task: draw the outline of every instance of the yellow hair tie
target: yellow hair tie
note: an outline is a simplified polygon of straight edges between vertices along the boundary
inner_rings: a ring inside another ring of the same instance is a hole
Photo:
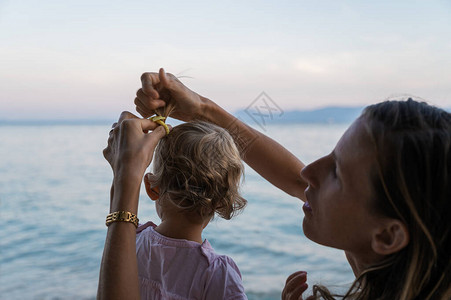
[[[167,118],[162,116],[157,115],[155,116],[149,118],[149,119],[160,125],[164,127],[167,135],[170,133],[169,129],[167,125],[164,121]]]

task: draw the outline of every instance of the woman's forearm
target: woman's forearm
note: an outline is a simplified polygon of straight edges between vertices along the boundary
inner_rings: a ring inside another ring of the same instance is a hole
[[[136,229],[133,223],[126,222],[114,222],[109,225],[107,233],[100,271],[98,295],[97,299],[140,299],[138,280],[138,272],[136,254]],[[115,178],[111,191],[111,204],[110,211],[112,212],[125,210],[137,214],[140,183],[134,182],[124,182]]]
[[[139,291],[138,276],[136,253],[136,227],[131,223],[119,222],[115,222],[109,226],[103,255],[101,264],[98,295],[96,299],[140,299]]]
[[[286,149],[270,138],[246,125],[210,100],[192,91],[181,83],[175,76],[160,69],[158,73],[145,73],[141,76],[142,88],[138,90],[135,102],[138,112],[145,118],[152,116],[156,109],[167,104],[174,105],[175,109],[171,112],[171,116],[179,120],[188,121],[198,119],[208,121],[228,130],[234,138],[245,162],[271,183],[291,195],[305,200],[304,191],[307,185],[300,175],[304,164]]]
[[[289,194],[304,200],[304,191],[307,185],[305,181],[300,177],[300,172],[305,165],[285,148],[275,141],[267,136],[248,126],[211,101],[206,98],[202,98],[203,106],[203,115],[198,117],[215,124],[228,130],[235,140],[244,161],[257,172],[272,184]]]

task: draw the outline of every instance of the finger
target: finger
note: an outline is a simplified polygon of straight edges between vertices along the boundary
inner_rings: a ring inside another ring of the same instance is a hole
[[[143,107],[147,108],[148,109],[154,110],[165,105],[167,103],[166,102],[160,99],[156,98],[152,98],[145,94],[146,93],[142,90],[144,89],[139,89],[136,94],[138,100],[135,99],[135,104],[138,105],[138,103]]]
[[[158,126],[156,129],[151,132],[147,134],[146,147],[146,148],[151,150],[153,152],[157,145],[160,139],[166,136],[166,131],[164,127],[162,126]]]
[[[132,132],[138,130],[139,130],[143,133],[147,133],[150,130],[154,130],[160,125],[149,119],[140,119],[133,115],[135,117],[133,118],[127,118],[123,120],[120,127],[121,127],[121,131],[123,135],[127,135],[129,131]]]
[[[136,111],[144,118],[148,118],[154,114],[155,113],[149,113],[146,111],[145,111],[138,106],[136,106]]]
[[[159,73],[159,78],[163,87],[168,88],[169,88],[169,79],[164,69],[162,68],[160,68]]]
[[[170,89],[172,84],[175,82],[180,82],[177,77],[170,73],[166,73],[164,69],[162,68],[160,68],[159,72],[159,76],[162,87],[169,89]]]
[[[165,134],[164,128],[158,124],[153,121],[152,121],[149,119],[140,119],[140,124],[143,131],[147,131],[152,130],[156,131],[157,127],[162,127],[162,128]]]
[[[112,134],[117,125],[116,121],[115,123],[112,124],[111,129],[109,132],[109,136]]]
[[[153,73],[147,72],[142,74],[141,78],[142,88],[144,93],[149,96],[155,99],[158,99],[159,97],[158,91],[154,88],[159,84],[160,80],[157,73]]]
[[[286,281],[286,284],[294,279],[294,278],[299,276],[298,280],[299,279],[305,278],[304,283],[306,280],[307,276],[307,272],[303,271],[298,271],[294,273],[289,276]]]
[[[113,144],[114,136],[114,130],[110,131],[109,137],[107,141],[107,147],[110,147],[111,148]],[[117,130],[116,132],[118,132]]]
[[[115,123],[112,125],[116,124],[115,125],[109,132],[109,136],[108,143],[110,146],[112,143],[113,136],[115,135],[117,136],[119,134],[120,128],[117,123]]]
[[[294,284],[285,286],[282,292],[282,299],[285,300],[300,299],[302,300],[302,293],[308,288],[308,284],[305,282],[301,283],[295,282],[298,284],[294,285]]]
[[[154,110],[146,106],[140,99],[136,97],[134,101],[134,103],[138,108],[139,106],[141,110],[144,111],[149,114],[153,114],[155,113]]]
[[[307,290],[308,286],[308,285],[309,284],[305,283],[301,285],[294,291],[292,292],[297,296],[298,300],[302,300],[303,299],[302,294]]]
[[[108,145],[104,150],[103,148],[103,155],[106,160],[109,161],[109,156],[110,158],[109,153],[110,155],[110,149]]]
[[[127,111],[123,111],[121,114],[117,123],[119,124],[117,125],[121,125],[124,120],[135,119],[140,119],[137,116]],[[114,127],[116,128],[119,126]]]
[[[289,295],[288,299],[292,299],[301,300],[303,299],[302,294],[307,290],[308,286],[305,282],[304,284],[297,286],[293,291],[289,291],[288,295]]]
[[[306,283],[307,275],[305,272],[297,272],[293,274],[287,279],[284,289],[284,291],[290,291],[288,292],[295,290],[300,286]]]
[[[112,153],[113,152],[112,149],[112,137],[111,137],[108,139],[107,146],[103,151],[103,155],[106,160],[111,163]]]
[[[147,111],[145,112],[153,114],[156,109],[162,107],[166,106],[166,102],[160,99],[152,99],[146,95],[144,93],[141,89],[137,91],[137,96],[134,101],[135,105],[140,107],[141,109]]]

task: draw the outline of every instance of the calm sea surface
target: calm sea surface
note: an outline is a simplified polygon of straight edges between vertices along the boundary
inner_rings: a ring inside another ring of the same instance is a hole
[[[109,166],[102,156],[110,126],[106,125],[92,125],[0,126],[0,299],[95,299],[99,269],[106,231],[104,220],[109,208],[109,190],[112,174]],[[236,262],[242,272],[245,288],[249,299],[279,299],[286,277],[297,270],[306,270],[309,274],[309,284],[320,283],[330,286],[342,286],[353,281],[352,272],[342,252],[317,245],[305,238],[301,229],[303,214],[301,202],[270,185],[248,167],[242,191],[249,204],[243,213],[229,222],[218,218],[208,226],[204,233],[218,253],[230,255]],[[330,152],[348,125],[314,125],[296,124],[292,125],[273,125],[265,127],[266,133],[281,143],[307,164]],[[151,220],[158,221],[153,205],[142,189],[139,216],[141,221]]]

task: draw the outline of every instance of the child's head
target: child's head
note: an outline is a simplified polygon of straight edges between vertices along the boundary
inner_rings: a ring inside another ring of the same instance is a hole
[[[189,122],[174,127],[170,133],[160,141],[155,152],[153,172],[154,172],[152,186],[157,186],[159,190],[159,201],[163,202],[168,201],[181,212],[189,212],[203,219],[212,218],[215,213],[227,220],[246,206],[247,201],[239,195],[239,185],[244,169],[238,150],[230,134],[225,130],[215,125],[204,122]]]

